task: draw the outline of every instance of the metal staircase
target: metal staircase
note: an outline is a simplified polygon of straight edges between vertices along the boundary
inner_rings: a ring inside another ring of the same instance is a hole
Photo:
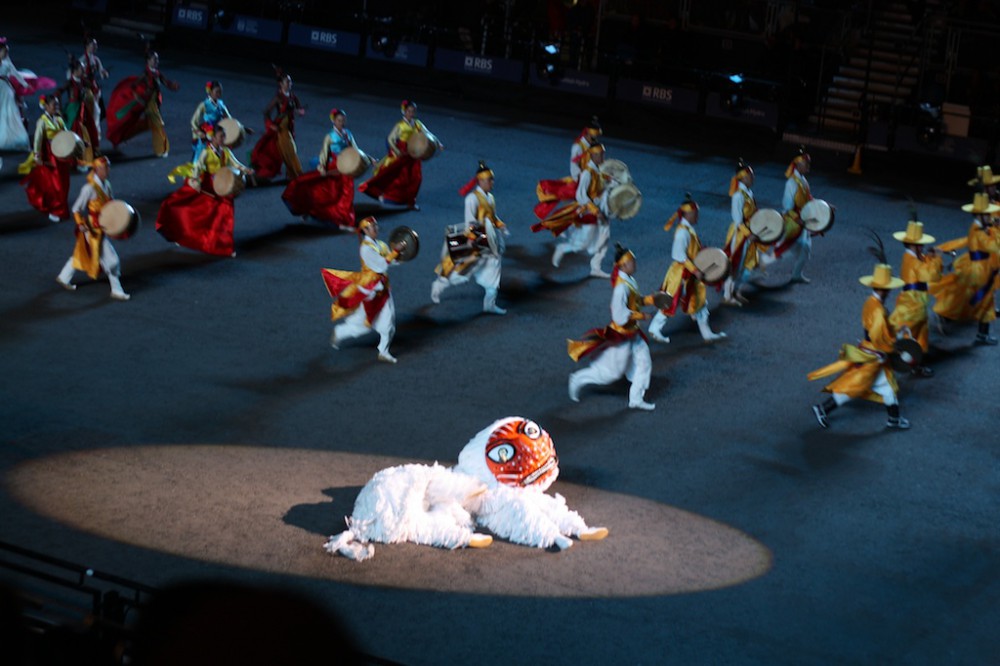
[[[867,35],[851,49],[846,60],[840,67],[815,111],[809,118],[810,124],[820,131],[855,136],[860,132],[864,110],[879,106],[890,107],[907,102],[919,84],[919,70],[924,54],[923,50],[932,48],[935,41],[934,26],[924,21],[924,17],[940,7],[942,0],[930,0],[924,4],[926,10],[923,16],[913,16],[907,3],[898,1],[885,3],[873,12]]]

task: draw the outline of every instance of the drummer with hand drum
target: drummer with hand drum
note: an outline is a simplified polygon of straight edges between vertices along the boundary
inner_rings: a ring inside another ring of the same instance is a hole
[[[705,283],[720,283],[728,273],[729,263],[725,253],[717,248],[703,248],[694,228],[699,219],[699,206],[687,192],[685,200],[665,225],[664,230],[669,231],[676,225],[671,253],[672,263],[666,274],[661,289],[669,298],[668,305],[659,309],[650,323],[648,330],[651,339],[668,344],[670,339],[661,332],[668,318],[680,311],[686,313],[695,321],[705,342],[713,342],[727,336],[724,332],[713,332],[710,327]]]
[[[77,269],[86,272],[92,279],[96,279],[102,268],[108,277],[112,300],[128,301],[131,295],[124,291],[121,282],[121,264],[117,253],[111,243],[102,222],[108,220],[107,209],[114,209],[113,203],[124,204],[126,212],[135,217],[125,220],[120,217],[115,218],[113,228],[120,229],[121,238],[133,231],[138,223],[138,214],[123,202],[114,202],[109,178],[110,163],[107,157],[102,156],[93,160],[87,180],[72,208],[76,226],[76,245],[73,253],[55,280],[67,290],[75,290],[76,286],[71,281]]]

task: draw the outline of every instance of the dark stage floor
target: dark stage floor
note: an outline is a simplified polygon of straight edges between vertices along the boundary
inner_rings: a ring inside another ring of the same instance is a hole
[[[169,159],[154,159],[147,134],[110,153],[115,192],[140,209],[145,223],[136,238],[116,242],[131,302],[112,302],[103,279],[66,293],[53,280],[73,248],[72,224],[53,224],[29,207],[14,171],[21,154],[6,153],[0,179],[0,301],[2,476],[0,539],[156,586],[193,578],[214,577],[302,590],[341,615],[366,652],[404,664],[535,663],[981,664],[995,662],[1000,644],[994,633],[1000,599],[996,412],[998,348],[973,347],[974,328],[962,325],[934,338],[934,379],[901,381],[902,410],[914,425],[909,432],[888,431],[883,408],[865,403],[840,409],[823,432],[809,411],[822,385],[806,381],[806,372],[833,361],[842,342],[856,342],[866,290],[856,279],[872,271],[865,226],[882,234],[897,270],[902,251],[890,233],[905,228],[912,195],[928,232],[944,240],[966,233],[969,173],[882,159],[857,177],[845,173],[852,156],[815,152],[810,182],[816,195],[837,205],[837,226],[814,244],[809,285],[788,286],[789,267],[779,264],[751,291],[752,305],[733,311],[710,296],[713,326],[728,333],[727,341],[707,347],[688,318],[669,324],[670,345],[653,344],[652,414],[627,410],[625,382],[585,392],[579,405],[568,400],[565,340],[608,321],[608,281],[587,278],[587,261],[577,255],[551,267],[552,238],[530,232],[537,180],[564,175],[570,143],[590,113],[585,101],[568,101],[561,113],[516,110],[333,74],[293,70],[296,93],[310,106],[296,133],[303,161],[317,153],[331,106],[344,107],[361,147],[379,156],[402,98],[417,99],[421,117],[447,149],[425,165],[419,212],[389,212],[359,194],[358,213],[380,215],[385,230],[406,223],[422,235],[421,255],[390,272],[397,311],[396,366],[376,363],[374,337],[333,350],[328,346],[330,301],[319,275],[321,267],[357,268],[356,238],[293,218],[280,201],[281,184],[249,190],[236,201],[236,259],[217,259],[175,247],[152,230],[159,203],[173,188],[165,174],[189,156],[187,123],[208,78],[221,78],[230,110],[256,129],[274,86],[266,63],[225,60],[225,70],[193,54],[163,51],[161,67],[182,89],[165,93],[164,112],[173,147]],[[518,414],[533,418],[553,435],[563,471],[555,487],[590,523],[609,526],[610,537],[555,554],[499,542],[482,551],[382,545],[371,562],[355,563],[323,552],[324,536],[341,530],[359,486],[381,467],[407,461],[452,463],[467,439],[496,418]],[[636,250],[639,284],[651,292],[664,276],[671,240],[661,227],[688,189],[703,204],[699,233],[706,244],[721,245],[728,222],[727,184],[738,155],[755,164],[757,202],[778,208],[791,147],[750,131],[705,129],[667,116],[648,142],[624,118],[605,124],[609,155],[628,163],[645,200],[637,218],[613,224],[612,237]],[[498,212],[511,228],[500,298],[506,317],[480,314],[482,291],[473,286],[452,289],[434,306],[428,295],[445,225],[461,221],[458,190],[484,157],[495,170]],[[60,79],[69,38],[20,25],[6,27],[15,65]],[[115,81],[142,70],[140,51],[105,45],[100,52]]]

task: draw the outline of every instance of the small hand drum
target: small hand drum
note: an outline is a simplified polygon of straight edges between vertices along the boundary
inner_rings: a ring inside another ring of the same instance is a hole
[[[752,233],[758,238],[761,243],[767,244],[771,244],[780,239],[784,229],[784,221],[780,212],[774,209],[759,209],[750,219],[748,225]]]
[[[729,259],[723,250],[719,248],[707,247],[700,250],[693,260],[694,265],[704,274],[703,282],[707,284],[716,284],[724,280],[729,275],[730,269],[730,264]]]
[[[223,130],[225,134],[224,145],[231,149],[237,148],[244,142],[246,134],[243,125],[234,118],[228,117],[220,120],[218,124]]]
[[[416,232],[410,228],[405,226],[395,227],[389,237],[389,247],[401,246],[397,257],[399,261],[409,261],[416,257],[419,251],[419,238]]]
[[[349,146],[338,154],[337,153],[336,166],[337,171],[343,175],[353,178],[358,178],[366,172],[369,162],[365,160],[360,152],[352,146]]]
[[[242,193],[245,188],[245,182],[242,176],[231,169],[227,167],[222,167],[214,174],[212,182],[215,193],[220,196],[238,197]]]
[[[127,239],[136,233],[140,223],[140,215],[131,205],[121,200],[111,200],[102,207],[99,216],[99,225],[110,238],[120,239]]]
[[[613,188],[608,195],[608,210],[612,216],[622,220],[634,218],[638,213],[642,204],[642,194],[635,185],[631,183],[627,183]]]
[[[653,305],[661,310],[666,310],[670,308],[673,302],[673,299],[671,295],[662,291],[660,291],[653,294]]]
[[[899,338],[894,345],[894,350],[890,357],[890,362],[894,370],[902,372],[910,372],[920,365],[922,361],[924,353],[922,348],[918,342],[911,338]]]
[[[805,229],[813,233],[823,233],[833,226],[835,216],[834,210],[826,201],[819,199],[813,199],[805,204],[800,213],[801,220]]]
[[[436,145],[424,132],[413,132],[407,142],[407,152],[412,158],[424,161],[431,159],[434,155],[436,151]]]
[[[628,166],[622,161],[615,159],[605,159],[600,166],[600,172],[609,179],[615,185],[621,185],[631,183],[632,181]]]
[[[72,159],[82,157],[85,148],[85,144],[82,138],[73,132],[68,130],[61,130],[51,139],[51,149],[54,156],[60,159]]]

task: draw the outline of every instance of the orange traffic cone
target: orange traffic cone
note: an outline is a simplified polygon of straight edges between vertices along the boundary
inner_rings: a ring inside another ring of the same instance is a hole
[[[856,148],[854,155],[853,163],[851,167],[846,171],[849,173],[858,175],[862,174],[861,163],[861,145],[859,144]]]

